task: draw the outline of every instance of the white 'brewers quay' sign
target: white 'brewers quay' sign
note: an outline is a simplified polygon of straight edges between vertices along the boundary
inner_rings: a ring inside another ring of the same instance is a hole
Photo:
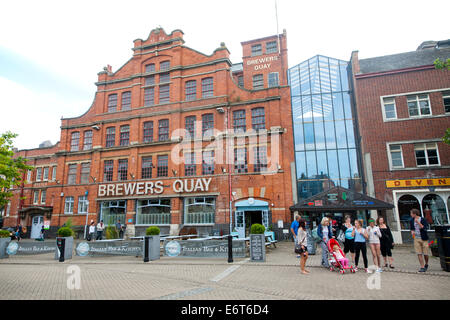
[[[248,60],[247,63],[248,66],[252,65],[256,65],[254,67],[255,72],[257,70],[267,69],[270,68],[272,61],[276,61],[278,60],[278,56],[269,56],[271,57],[257,58],[259,59]]]
[[[123,196],[143,195],[154,194],[160,194],[164,192],[164,186],[163,181],[157,180],[159,181],[134,182],[110,184],[103,184],[99,185],[98,192],[98,197]],[[209,191],[209,186],[211,182],[212,178],[198,178],[196,179],[178,179],[173,181],[172,190],[177,193],[189,192],[202,192]]]

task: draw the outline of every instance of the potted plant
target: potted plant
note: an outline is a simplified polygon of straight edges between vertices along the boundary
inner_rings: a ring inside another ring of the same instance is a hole
[[[265,228],[263,225],[259,224],[253,224],[250,229],[250,257],[251,261],[257,261],[264,262],[265,260]]]
[[[66,227],[61,227],[57,232],[57,237],[56,239],[58,244],[58,239],[65,239],[64,246],[64,259],[71,259],[72,257],[73,243],[73,234],[74,234],[73,230],[69,227],[65,226]],[[59,250],[57,245],[55,253],[55,259],[58,260],[59,258]]]
[[[433,256],[438,257],[439,257],[439,253],[437,240],[432,240],[431,242],[430,240],[429,247]]]
[[[107,226],[105,229],[105,233],[106,239],[117,239],[119,238],[119,234],[117,229],[116,226]]]
[[[11,240],[10,233],[10,231],[6,230],[0,230],[0,259],[7,258],[10,256],[6,253],[6,249],[8,245]]]
[[[155,260],[160,259],[160,228],[156,226],[151,226],[146,229],[146,236],[144,240],[144,241],[148,241],[148,254],[149,260]],[[144,250],[145,248],[145,242],[144,244]]]

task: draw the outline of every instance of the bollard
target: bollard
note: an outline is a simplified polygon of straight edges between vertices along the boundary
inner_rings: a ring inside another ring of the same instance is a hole
[[[149,238],[150,237],[146,236],[144,238],[144,260],[142,261],[146,262],[149,262]]]
[[[57,240],[57,244],[60,254],[59,258],[59,262],[64,262],[65,250],[65,239],[63,238],[58,238]]]
[[[233,261],[232,242],[232,238],[234,238],[230,235],[228,235],[228,263],[232,263]]]

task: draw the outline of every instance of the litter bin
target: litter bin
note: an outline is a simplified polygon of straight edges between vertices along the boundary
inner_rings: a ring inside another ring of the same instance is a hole
[[[438,247],[440,259],[441,266],[444,271],[450,272],[450,225],[443,225],[441,226],[435,226],[435,232],[436,238],[438,242]]]

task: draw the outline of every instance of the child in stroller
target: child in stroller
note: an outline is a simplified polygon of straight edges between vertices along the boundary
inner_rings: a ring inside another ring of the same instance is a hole
[[[353,265],[350,265],[348,260],[342,250],[338,242],[334,239],[330,239],[327,244],[328,248],[329,251],[332,256],[329,260],[330,267],[330,271],[334,271],[337,270],[341,273],[344,274],[346,270],[350,270],[351,273],[355,273],[355,271]]]

